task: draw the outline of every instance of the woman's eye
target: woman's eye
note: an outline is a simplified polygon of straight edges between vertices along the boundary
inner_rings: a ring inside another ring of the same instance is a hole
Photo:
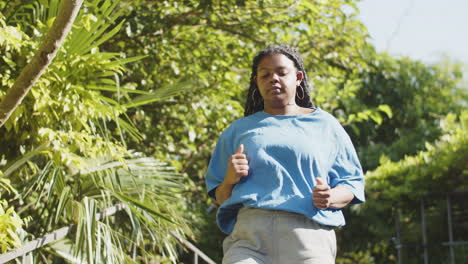
[[[269,74],[267,72],[266,74],[262,74],[261,77],[263,78],[267,78]]]
[[[281,76],[286,76],[288,73],[289,72],[283,71],[278,74]]]

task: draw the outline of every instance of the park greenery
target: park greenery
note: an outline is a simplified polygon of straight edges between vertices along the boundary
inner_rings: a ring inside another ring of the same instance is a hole
[[[52,62],[0,130],[0,254],[65,226],[73,225],[73,231],[65,239],[34,251],[28,258],[36,262],[108,263],[189,262],[176,237],[187,237],[217,262],[221,259],[223,235],[215,227],[215,210],[205,191],[204,174],[217,137],[234,120],[242,117],[250,74],[251,61],[255,53],[270,43],[287,43],[297,48],[303,55],[311,84],[313,102],[338,118],[352,138],[366,174],[367,203],[346,208],[347,226],[338,231],[338,263],[395,263],[397,256],[393,240],[396,208],[402,212],[402,222],[407,225],[406,243],[420,243],[417,209],[421,199],[468,189],[468,135],[467,86],[463,78],[463,64],[448,59],[432,65],[418,61],[377,52],[369,42],[366,28],[358,21],[356,0],[269,0],[203,1],[187,0],[135,1],[85,0],[69,33]],[[58,15],[61,0],[2,1],[0,7],[0,103],[39,49]],[[434,242],[447,241],[447,234],[438,228],[445,223],[438,216],[427,219]],[[98,220],[97,213],[120,203],[126,209]],[[431,248],[434,263],[447,259],[447,249],[443,247]],[[455,226],[459,240],[468,240],[468,225],[466,220]],[[422,256],[406,252],[407,263],[417,263]],[[440,203],[435,202],[429,207],[445,216]]]

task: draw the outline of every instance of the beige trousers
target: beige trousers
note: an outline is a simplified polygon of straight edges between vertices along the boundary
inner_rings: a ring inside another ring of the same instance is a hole
[[[336,239],[334,229],[319,224],[309,219],[302,215],[283,211],[278,211],[248,208],[242,208],[239,212],[236,224],[232,233],[224,239],[223,246],[224,257],[222,263],[227,264],[298,264],[302,263],[307,264],[331,264],[335,263],[336,251]]]

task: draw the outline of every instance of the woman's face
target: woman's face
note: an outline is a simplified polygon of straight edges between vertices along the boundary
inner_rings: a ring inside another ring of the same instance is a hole
[[[286,56],[282,54],[272,54],[261,59],[257,69],[257,74],[254,80],[256,83],[260,93],[264,100],[265,107],[283,107],[289,104],[295,104],[296,87],[299,86],[303,78],[303,73],[297,70],[292,60],[291,60]]]

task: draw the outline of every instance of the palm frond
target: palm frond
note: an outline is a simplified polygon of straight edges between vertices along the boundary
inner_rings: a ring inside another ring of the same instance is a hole
[[[94,10],[93,15],[80,14],[77,18],[77,23],[86,23],[88,26],[79,27],[79,30],[72,33],[69,41],[68,52],[73,54],[82,55],[87,53],[93,49],[98,47],[117,33],[121,28],[124,21],[121,21],[117,26],[113,26],[115,22],[122,14],[125,10],[115,10],[120,1],[103,0],[105,1],[99,1],[87,2],[86,5]]]
[[[122,263],[124,257],[117,252],[123,252],[121,233],[104,221],[97,220],[96,215],[97,209],[114,204],[117,200],[125,205],[126,218],[130,225],[124,225],[124,229],[131,228],[133,235],[126,241],[140,248],[148,242],[148,238],[155,243],[159,243],[155,246],[169,255],[174,254],[175,250],[174,242],[176,241],[170,233],[172,229],[182,233],[187,233],[188,228],[178,213],[177,204],[173,204],[164,199],[158,199],[159,193],[152,191],[159,187],[170,193],[172,189],[172,197],[180,191],[182,184],[175,184],[182,181],[182,175],[173,172],[171,167],[160,161],[150,158],[138,158],[122,161],[114,161],[98,164],[91,161],[87,170],[83,170],[80,178],[82,183],[86,185],[89,194],[91,188],[101,188],[100,195],[96,195],[92,198],[85,197],[80,206],[79,212],[87,217],[81,217],[77,226],[77,236],[74,241],[77,248],[86,248],[86,254],[94,254],[95,259],[87,259],[89,263],[98,262],[97,252],[108,252],[100,258],[114,253],[115,263]],[[108,241],[114,241],[112,247],[107,245]],[[112,232],[104,232],[104,227],[109,228]],[[138,192],[133,191],[137,186]],[[91,245],[95,249],[88,249]],[[116,252],[109,252],[110,248]],[[168,190],[165,186],[171,186]],[[89,185],[92,181],[93,186]]]
[[[144,105],[165,99],[166,99],[175,95],[182,92],[194,89],[196,86],[193,81],[183,81],[172,85],[168,85],[164,87],[160,87],[150,94],[143,95],[139,96],[127,103],[122,106],[128,108],[132,108]]]
[[[33,151],[28,152],[19,158],[13,161],[6,165],[3,175],[5,178],[9,178],[12,173],[34,157],[34,156],[48,153],[48,151],[45,145],[41,145],[33,150]]]

